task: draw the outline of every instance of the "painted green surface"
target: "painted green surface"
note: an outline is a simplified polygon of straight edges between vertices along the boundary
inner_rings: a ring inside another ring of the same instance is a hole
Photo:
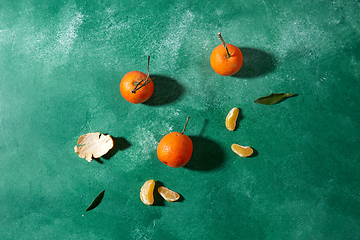
[[[360,239],[360,154],[358,150],[360,129],[359,92],[360,68],[360,2],[355,0],[324,1],[244,0],[217,1],[197,0],[170,1],[60,0],[47,1],[33,0],[2,0],[0,4],[0,189],[0,239],[262,239]],[[159,162],[156,155],[157,144],[164,135],[172,131],[181,131],[188,115],[190,120],[185,133],[193,139],[194,155],[185,168],[172,169]],[[151,56],[150,73],[154,80],[155,94],[146,104],[134,105],[124,101],[119,92],[119,81],[125,73],[134,70],[146,72],[147,55]],[[218,76],[210,67],[209,59],[212,49],[221,43],[216,35],[220,31],[227,42],[238,46],[244,54],[244,65],[235,77]],[[90,163],[78,157],[73,149],[80,135],[97,131],[110,134],[116,139],[116,149],[110,155]],[[146,206],[140,201],[139,194],[142,184],[150,178],[182,194],[182,201],[174,203],[157,200],[155,206]],[[280,92],[291,92],[297,95],[270,107],[254,103],[257,98]],[[232,107],[242,108],[237,131],[231,132],[225,128],[224,119]],[[252,158],[240,158],[229,149],[232,143],[253,147],[257,151]],[[101,203],[91,211],[84,211],[102,190],[106,190]]]

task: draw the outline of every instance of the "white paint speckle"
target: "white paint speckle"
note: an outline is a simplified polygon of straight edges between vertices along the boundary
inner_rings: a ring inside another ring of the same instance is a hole
[[[63,54],[68,54],[72,49],[75,40],[78,35],[77,34],[77,30],[82,23],[83,23],[83,19],[84,17],[81,13],[77,12],[76,12],[74,17],[73,17],[69,19],[65,19],[64,23],[61,24],[57,35],[58,39],[56,41],[55,50],[56,52],[60,52]]]
[[[221,9],[216,9],[216,14],[219,16],[223,14],[223,10]]]

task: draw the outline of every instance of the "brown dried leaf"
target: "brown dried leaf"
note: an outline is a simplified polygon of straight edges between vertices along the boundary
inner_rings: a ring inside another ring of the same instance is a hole
[[[95,132],[97,133],[90,133],[80,136],[78,140],[77,144],[83,146],[75,146],[74,149],[76,154],[77,152],[80,158],[84,158],[89,162],[91,162],[92,158],[98,158],[106,154],[114,145],[113,138],[109,135],[100,134],[100,132]]]

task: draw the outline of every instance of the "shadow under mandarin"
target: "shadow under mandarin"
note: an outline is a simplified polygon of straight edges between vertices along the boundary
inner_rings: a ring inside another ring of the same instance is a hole
[[[208,171],[219,167],[223,164],[224,160],[224,153],[221,147],[215,142],[211,140],[204,137],[196,136],[189,136],[193,143],[193,154],[190,160],[184,167],[190,169],[204,171]]]
[[[259,49],[245,47],[243,48],[239,47],[243,55],[243,64],[241,68],[236,74],[232,75],[233,77],[242,78],[254,78],[259,76],[264,75],[275,70],[277,62],[274,56],[267,52]]]
[[[175,80],[171,78],[165,76],[157,75],[150,75],[150,77],[154,84],[154,90],[153,95],[150,97],[151,98],[142,104],[153,106],[156,106],[165,105],[173,102],[177,100],[182,96],[184,91],[184,87],[181,85]]]
[[[106,154],[101,157],[102,158],[108,160],[114,156],[119,150],[122,151],[130,147],[131,145],[125,138],[119,137],[112,137],[114,142],[114,144],[113,148],[109,150]],[[99,159],[93,159],[100,163],[104,163]]]

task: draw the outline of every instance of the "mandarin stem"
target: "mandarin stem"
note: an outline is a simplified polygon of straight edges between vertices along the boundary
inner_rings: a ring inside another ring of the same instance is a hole
[[[218,36],[222,43],[225,49],[226,49],[227,55],[227,56],[225,57],[230,58],[230,54],[226,44],[224,40],[221,35],[221,31],[220,33],[219,31]]]
[[[188,115],[187,120],[183,129],[181,133],[184,134],[184,132],[188,123],[190,115],[189,117]]]
[[[148,78],[149,80],[149,68],[150,56],[148,55],[147,71],[147,73],[145,81],[144,80],[143,78],[140,82],[139,81],[133,90],[131,92],[135,94],[137,90],[138,90],[144,86],[151,82],[151,79],[149,82]],[[139,86],[142,82],[143,84],[140,86]]]

